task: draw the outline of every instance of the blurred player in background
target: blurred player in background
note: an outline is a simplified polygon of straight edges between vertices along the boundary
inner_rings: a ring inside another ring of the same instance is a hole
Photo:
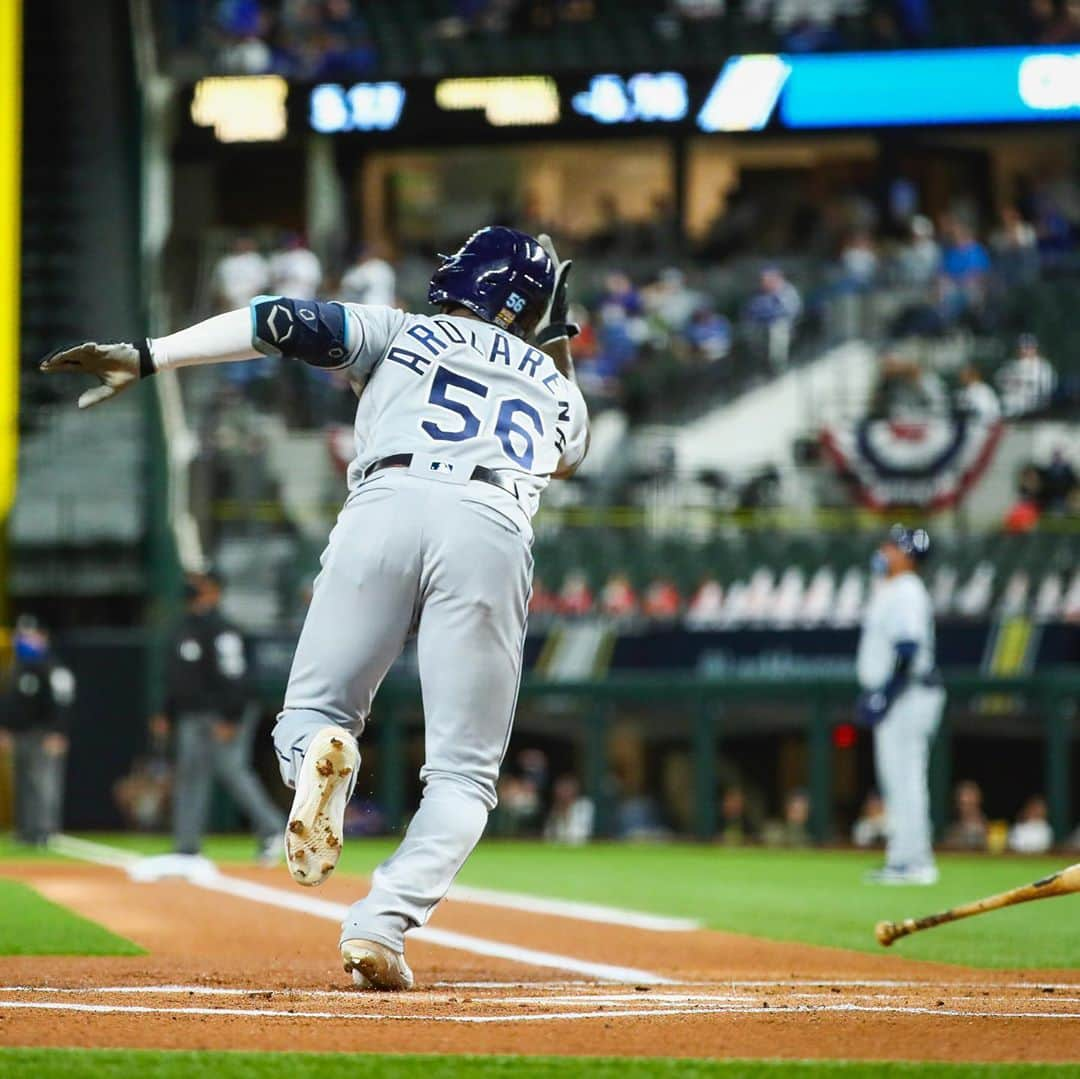
[[[359,251],[354,262],[341,278],[341,301],[373,305],[395,306],[396,300],[396,272],[377,246],[366,246]]]
[[[258,861],[273,865],[282,858],[284,818],[262,786],[250,765],[251,746],[258,715],[248,707],[246,648],[241,634],[220,612],[221,582],[214,573],[189,574],[185,587],[187,607],[170,644],[164,711],[150,719],[151,736],[162,739],[171,728],[175,735],[176,757],[173,785],[173,830],[175,850],[178,854],[198,855],[206,828],[214,779],[219,779],[239,807],[248,816],[259,839]]]
[[[278,294],[305,298],[312,298],[318,295],[323,276],[322,267],[318,256],[308,248],[302,235],[298,233],[286,233],[282,238],[281,247],[271,255],[269,261],[270,289]]]
[[[890,884],[932,884],[939,878],[932,850],[932,829],[929,810],[928,772],[930,748],[942,716],[946,696],[936,669],[933,603],[917,569],[929,552],[930,542],[926,530],[895,525],[871,561],[875,574],[884,578],[874,592],[865,613],[855,669],[862,692],[857,705],[858,721],[873,728],[875,764],[886,812],[887,836],[885,866],[871,875],[872,882]]]
[[[270,272],[267,260],[259,251],[254,238],[242,234],[234,239],[230,252],[219,260],[213,271],[213,287],[217,310],[227,310],[246,303],[251,296],[264,292],[269,284]]]
[[[15,830],[17,839],[26,844],[43,845],[61,829],[66,762],[69,745],[69,719],[75,696],[75,680],[70,670],[59,662],[53,654],[48,633],[34,618],[24,615],[17,620],[13,640],[13,665],[0,719],[0,728],[11,733],[14,749],[15,799]]]

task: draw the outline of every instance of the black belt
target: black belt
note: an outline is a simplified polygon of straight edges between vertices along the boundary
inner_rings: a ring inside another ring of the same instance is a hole
[[[518,495],[516,485],[512,482],[504,479],[494,470],[478,464],[473,468],[469,477],[470,481],[484,482],[497,487],[517,499]],[[410,467],[413,460],[413,454],[404,453],[391,455],[377,460],[365,468],[360,479],[365,480],[376,473],[385,469]],[[453,470],[453,463],[434,461],[431,470],[437,472],[443,469]]]

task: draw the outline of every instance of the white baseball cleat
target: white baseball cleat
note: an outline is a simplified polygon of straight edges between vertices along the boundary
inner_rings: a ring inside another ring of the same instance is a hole
[[[400,991],[412,989],[414,981],[412,972],[402,955],[379,943],[360,939],[342,941],[340,948],[345,970],[352,973],[354,984],[361,988],[385,991]]]
[[[285,833],[286,860],[292,877],[299,885],[312,886],[321,884],[336,867],[342,848],[344,815],[361,759],[355,738],[341,727],[331,726],[318,730],[309,744],[297,777],[296,790]]]
[[[933,864],[916,866],[891,866],[887,865],[880,869],[867,873],[865,879],[867,883],[890,885],[919,885],[923,886],[936,884],[939,878],[937,867]]]

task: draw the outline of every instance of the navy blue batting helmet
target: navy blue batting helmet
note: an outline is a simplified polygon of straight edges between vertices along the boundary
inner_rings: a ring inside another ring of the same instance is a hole
[[[927,531],[922,528],[910,529],[899,523],[891,527],[888,534],[887,540],[916,561],[921,561],[929,555],[930,549],[930,538]]]
[[[524,339],[536,328],[550,301],[555,281],[555,268],[550,258],[536,239],[516,230],[494,225],[475,232],[456,253],[443,259],[431,278],[428,299],[433,304],[459,304],[485,320]]]

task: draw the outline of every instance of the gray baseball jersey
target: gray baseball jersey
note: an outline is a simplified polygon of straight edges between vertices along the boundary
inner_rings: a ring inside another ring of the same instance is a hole
[[[935,663],[934,617],[932,600],[922,580],[916,573],[907,572],[879,582],[872,594],[864,616],[856,664],[859,683],[864,689],[878,690],[887,682],[894,669],[896,645],[903,641],[914,641],[917,647],[911,668],[913,678],[920,678],[934,669]]]
[[[469,318],[409,314],[385,307],[344,304],[348,316],[349,376],[366,381],[354,421],[357,455],[349,470],[349,489],[355,491],[368,464],[391,454],[412,453],[432,457],[447,471],[480,465],[498,470],[517,483],[522,508],[532,515],[551,474],[562,465],[573,468],[585,454],[587,411],[578,387],[558,372],[552,359],[540,350],[490,324]]]
[[[574,465],[585,455],[588,416],[580,393],[546,354],[490,324],[469,318],[413,315],[386,308],[347,305],[344,366],[363,388],[356,416],[356,458],[349,470],[349,495],[324,553],[274,736],[283,778],[292,787],[312,734],[332,721],[360,735],[379,685],[410,634],[415,632],[425,720],[424,795],[400,848],[374,875],[370,894],[351,908],[341,938],[375,940],[401,952],[406,931],[425,922],[483,832],[510,732],[520,676],[532,568],[530,519],[552,471]],[[469,480],[478,464],[515,483],[517,497],[490,483]],[[363,473],[371,463],[398,454],[412,454],[411,466]]]

